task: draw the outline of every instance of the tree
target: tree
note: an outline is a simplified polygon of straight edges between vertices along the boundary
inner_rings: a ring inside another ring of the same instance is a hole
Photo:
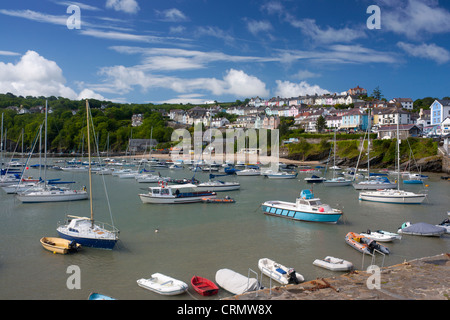
[[[373,91],[372,96],[374,99],[381,100],[383,97],[383,93],[382,95],[381,90],[378,85]]]
[[[320,134],[326,127],[326,122],[325,118],[321,115],[320,115],[317,120],[316,123],[316,129]]]

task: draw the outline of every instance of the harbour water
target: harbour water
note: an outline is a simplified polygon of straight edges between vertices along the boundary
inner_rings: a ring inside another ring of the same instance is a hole
[[[348,231],[358,232],[381,229],[393,232],[405,221],[439,224],[445,219],[450,208],[450,181],[440,179],[441,174],[430,174],[427,183],[428,199],[421,205],[404,205],[364,202],[358,200],[358,192],[352,187],[327,187],[321,184],[306,184],[303,179],[311,174],[299,173],[296,179],[268,179],[261,176],[243,177],[236,176],[219,178],[226,181],[237,180],[241,183],[241,190],[219,193],[219,197],[229,196],[237,201],[233,204],[208,204],[204,203],[169,205],[142,204],[138,196],[151,184],[140,184],[133,180],[104,175],[115,226],[120,229],[120,239],[113,251],[84,248],[76,254],[58,255],[43,249],[39,242],[42,236],[57,236],[56,225],[68,215],[89,216],[89,201],[53,203],[24,204],[1,191],[0,196],[0,299],[86,300],[91,292],[98,292],[120,299],[184,299],[188,300],[219,299],[232,295],[222,289],[214,297],[200,297],[191,287],[187,294],[172,297],[162,296],[139,287],[135,281],[140,278],[148,278],[154,273],[159,272],[189,283],[194,274],[214,280],[216,271],[223,268],[228,268],[247,276],[250,268],[260,274],[257,265],[259,259],[266,257],[293,268],[308,280],[336,275],[336,273],[312,265],[313,260],[330,255],[352,261],[356,269],[367,268],[371,259],[366,255],[363,266],[362,254],[345,244],[344,237]],[[267,200],[295,201],[301,190],[313,188],[314,194],[332,207],[342,209],[345,214],[337,224],[298,222],[263,214],[260,205]],[[378,265],[390,266],[407,260],[449,252],[450,246],[450,234],[437,238],[404,235],[402,240],[386,244],[392,252],[383,259],[380,255],[374,263]],[[93,175],[95,219],[109,224],[110,218],[101,175]],[[76,188],[88,184],[88,173],[75,173],[49,170],[46,177],[77,181]],[[176,178],[190,178],[193,174],[189,169],[173,170],[157,168],[161,175]],[[79,266],[81,288],[69,289],[66,282],[72,275],[69,266]],[[423,185],[404,185],[405,190],[418,191],[424,189]],[[202,182],[208,179],[208,173],[197,172],[194,177]],[[30,169],[28,174],[37,177],[38,169]],[[263,276],[263,285],[269,286],[269,279]]]

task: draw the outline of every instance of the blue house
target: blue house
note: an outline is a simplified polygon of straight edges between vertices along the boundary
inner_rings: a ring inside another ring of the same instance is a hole
[[[435,100],[431,106],[430,107],[430,113],[431,125],[434,126],[440,125],[444,120],[445,118],[450,117],[450,100]]]
[[[355,109],[350,109],[349,111],[342,115],[342,119],[341,126],[342,129],[353,130],[357,131],[359,130],[363,131],[367,130],[368,126],[368,116],[367,112],[362,110],[358,108],[353,108]]]

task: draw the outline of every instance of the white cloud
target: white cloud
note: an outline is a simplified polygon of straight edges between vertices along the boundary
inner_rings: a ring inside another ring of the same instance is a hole
[[[111,8],[115,10],[116,11],[122,11],[126,13],[134,14],[138,12],[140,8],[136,0],[107,0],[106,4],[106,8]]]
[[[83,89],[78,96],[77,100],[94,99],[102,101],[108,100],[106,98],[90,89]]]
[[[285,98],[289,98],[298,96],[303,95],[313,95],[317,94],[320,95],[329,93],[329,91],[321,88],[317,85],[309,85],[306,81],[302,81],[299,83],[295,83],[287,81],[276,80],[277,87],[276,90],[276,96]]]
[[[392,2],[384,0],[379,0],[381,5],[386,5],[382,10],[381,28],[400,34],[404,35],[410,39],[416,39],[428,34],[434,34],[450,32],[450,12],[443,8],[440,8],[437,1],[427,0],[405,0]]]
[[[447,63],[450,59],[450,52],[445,49],[434,44],[426,44],[416,45],[408,43],[402,42],[397,42],[397,46],[402,49],[408,54],[415,57],[423,58],[432,60],[440,64]]]
[[[172,22],[180,22],[187,21],[189,20],[185,14],[181,11],[175,8],[174,8],[162,11],[156,11],[157,15],[160,16],[163,21]]]
[[[17,56],[21,54],[15,52],[9,51],[0,51],[0,55],[9,56]]]
[[[263,32],[267,32],[272,30],[273,28],[270,22],[266,21],[260,21],[251,20],[247,21],[247,28],[250,32],[251,33],[256,36],[258,33]]]

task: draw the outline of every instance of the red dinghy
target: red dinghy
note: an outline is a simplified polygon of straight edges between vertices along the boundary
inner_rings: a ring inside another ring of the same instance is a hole
[[[210,280],[207,279],[199,276],[193,276],[191,280],[191,284],[197,293],[198,293],[203,296],[210,296],[216,294],[217,294],[219,288],[218,287],[215,283]]]

